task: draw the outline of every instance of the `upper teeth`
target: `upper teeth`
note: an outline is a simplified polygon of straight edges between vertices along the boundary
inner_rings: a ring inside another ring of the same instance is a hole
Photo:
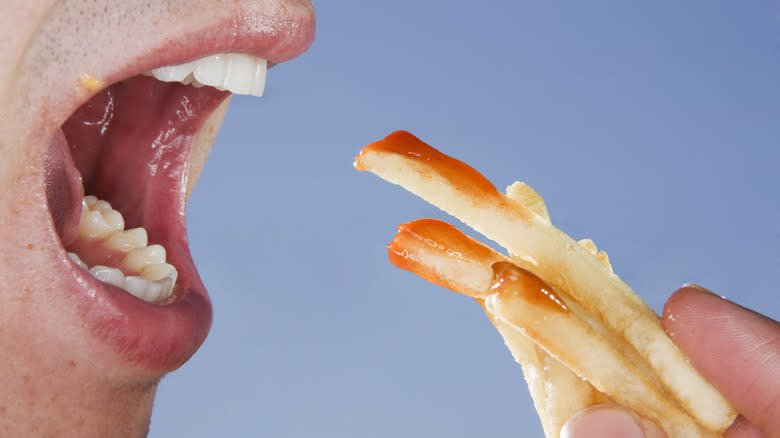
[[[226,90],[236,94],[244,94],[262,96],[265,87],[267,64],[266,60],[245,54],[231,53],[224,53],[207,56],[194,61],[178,65],[160,67],[145,73],[165,82],[179,82],[199,87],[204,85],[211,86],[220,90]]]

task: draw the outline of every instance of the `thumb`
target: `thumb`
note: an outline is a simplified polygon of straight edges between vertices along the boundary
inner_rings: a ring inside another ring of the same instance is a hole
[[[639,416],[632,411],[616,404],[607,403],[589,407],[581,411],[570,419],[563,427],[560,434],[561,438],[663,438],[667,437],[654,423]]]
[[[666,330],[703,376],[722,392],[748,420],[770,436],[780,436],[780,323],[730,302],[696,286],[688,286],[680,289],[669,299],[664,309],[663,323]]]

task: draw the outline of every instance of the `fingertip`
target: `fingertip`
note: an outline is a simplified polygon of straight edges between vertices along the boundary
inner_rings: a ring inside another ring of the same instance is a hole
[[[689,304],[693,302],[697,302],[702,299],[717,297],[713,292],[701,286],[695,284],[687,283],[684,284],[673,293],[667,301],[664,307],[664,315],[671,311],[677,306]]]
[[[681,323],[686,324],[691,317],[696,317],[702,315],[701,310],[703,306],[707,306],[707,303],[716,304],[715,301],[724,301],[723,297],[719,297],[707,289],[695,284],[685,284],[672,294],[665,304],[662,313],[662,321],[663,325],[670,337],[675,338],[677,334],[676,327]]]

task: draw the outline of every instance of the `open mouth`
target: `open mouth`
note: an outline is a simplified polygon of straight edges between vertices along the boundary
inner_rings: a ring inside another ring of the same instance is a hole
[[[48,184],[49,206],[60,237],[69,257],[98,280],[117,287],[148,303],[167,305],[185,292],[181,286],[188,282],[185,277],[177,285],[178,269],[167,260],[166,246],[172,246],[183,241],[181,221],[190,154],[194,139],[208,118],[230,92],[261,95],[265,81],[266,61],[248,55],[228,54],[207,57],[205,61],[198,61],[180,66],[156,69],[154,73],[123,80],[103,90],[80,107],[62,126],[51,145],[49,174],[59,179]],[[210,70],[211,76],[204,79],[203,70]],[[197,74],[201,81],[192,78]]]
[[[150,56],[159,62],[151,65],[147,59],[115,74],[116,80],[111,84],[85,73],[76,80],[90,97],[73,105],[75,109],[53,134],[45,159],[44,172],[45,193],[52,224],[59,238],[57,258],[73,280],[70,290],[89,331],[128,360],[139,364],[148,370],[166,372],[185,362],[204,341],[211,324],[211,304],[189,252],[185,223],[185,209],[188,192],[200,169],[193,171],[193,149],[212,141],[231,94],[262,95],[268,66],[295,56],[311,44],[313,25],[293,38],[252,41],[251,31],[244,38],[229,34],[222,42],[203,44],[198,54],[198,41],[191,41],[187,50],[154,51]]]

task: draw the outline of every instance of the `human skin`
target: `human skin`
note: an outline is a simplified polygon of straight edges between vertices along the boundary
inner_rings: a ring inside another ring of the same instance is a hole
[[[53,148],[59,128],[81,104],[113,84],[159,66],[184,63],[213,53],[232,52],[248,53],[278,63],[294,58],[309,46],[314,36],[314,12],[309,0],[170,0],[166,1],[52,0],[3,0],[0,21],[0,158],[0,437],[115,437],[138,437],[147,435],[154,396],[160,377],[187,361],[204,340],[211,322],[210,301],[189,255],[184,228],[183,205],[203,165],[225,106],[221,104],[199,133],[183,135],[186,145],[172,163],[183,171],[145,190],[158,199],[154,219],[129,211],[123,213],[150,229],[150,238],[165,244],[169,260],[179,271],[175,300],[165,305],[147,304],[117,288],[96,281],[68,259],[62,241],[80,215],[80,189],[64,148]],[[53,218],[52,200],[61,199]]]
[[[780,323],[737,305],[696,286],[686,286],[677,291],[666,303],[663,316],[664,328],[702,374],[731,401],[741,414],[724,434],[724,438],[751,438],[780,437]],[[661,438],[666,437],[655,425],[622,408],[610,404],[589,408],[574,416],[565,427],[564,438],[616,437],[635,438]]]

